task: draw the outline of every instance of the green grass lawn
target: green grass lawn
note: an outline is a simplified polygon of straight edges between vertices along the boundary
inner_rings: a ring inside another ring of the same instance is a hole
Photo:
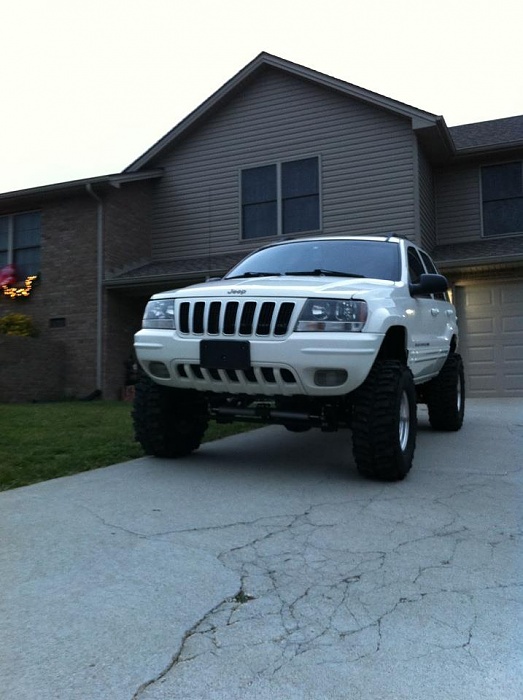
[[[0,404],[0,491],[93,469],[136,458],[144,455],[140,445],[134,441],[131,417],[132,404],[125,402],[94,401],[39,404]],[[254,428],[246,424],[217,425],[212,421],[203,441],[213,440]]]

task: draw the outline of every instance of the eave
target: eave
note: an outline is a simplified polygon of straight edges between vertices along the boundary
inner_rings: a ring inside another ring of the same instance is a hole
[[[69,181],[31,188],[3,193],[0,194],[0,209],[5,210],[12,207],[32,205],[37,202],[58,197],[65,197],[72,196],[86,192],[87,187],[95,188],[100,194],[112,188],[118,188],[125,184],[156,179],[162,176],[163,172],[160,168],[154,170],[142,171],[135,173],[120,173]]]

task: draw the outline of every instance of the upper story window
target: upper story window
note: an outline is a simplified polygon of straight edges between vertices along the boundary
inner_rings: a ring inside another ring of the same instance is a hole
[[[12,215],[0,216],[0,268],[8,264],[15,264],[19,279],[24,279],[28,276],[36,274],[40,271],[40,259],[41,219],[39,211]]]
[[[523,233],[523,162],[519,161],[491,166],[483,167],[481,171],[483,218],[483,235],[488,236],[493,236],[519,233]]]
[[[313,157],[304,159],[281,162],[274,164],[245,169],[241,173],[241,193],[242,239],[252,239],[294,233],[318,231],[320,226],[319,157]]]

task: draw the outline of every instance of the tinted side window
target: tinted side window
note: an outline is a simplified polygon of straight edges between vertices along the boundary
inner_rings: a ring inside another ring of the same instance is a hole
[[[409,282],[414,283],[419,283],[421,275],[426,271],[421,260],[417,252],[414,248],[410,247],[409,246],[408,253]]]
[[[420,253],[426,269],[428,273],[438,274],[438,271],[435,265],[429,256],[422,251]],[[448,296],[445,292],[440,292],[433,295],[434,298],[440,300],[444,301],[448,301]]]
[[[408,250],[408,257],[409,279],[410,283],[418,283],[422,274],[426,272],[422,261],[416,249],[410,247]],[[418,298],[431,298],[431,295],[418,295]]]

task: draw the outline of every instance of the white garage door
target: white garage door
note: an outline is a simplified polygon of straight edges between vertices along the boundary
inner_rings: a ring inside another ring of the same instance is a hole
[[[464,358],[468,383],[467,394],[472,397],[486,397],[493,396],[518,397],[523,396],[523,282],[493,282],[492,283],[459,287],[456,291],[456,299],[460,330],[460,347]]]

